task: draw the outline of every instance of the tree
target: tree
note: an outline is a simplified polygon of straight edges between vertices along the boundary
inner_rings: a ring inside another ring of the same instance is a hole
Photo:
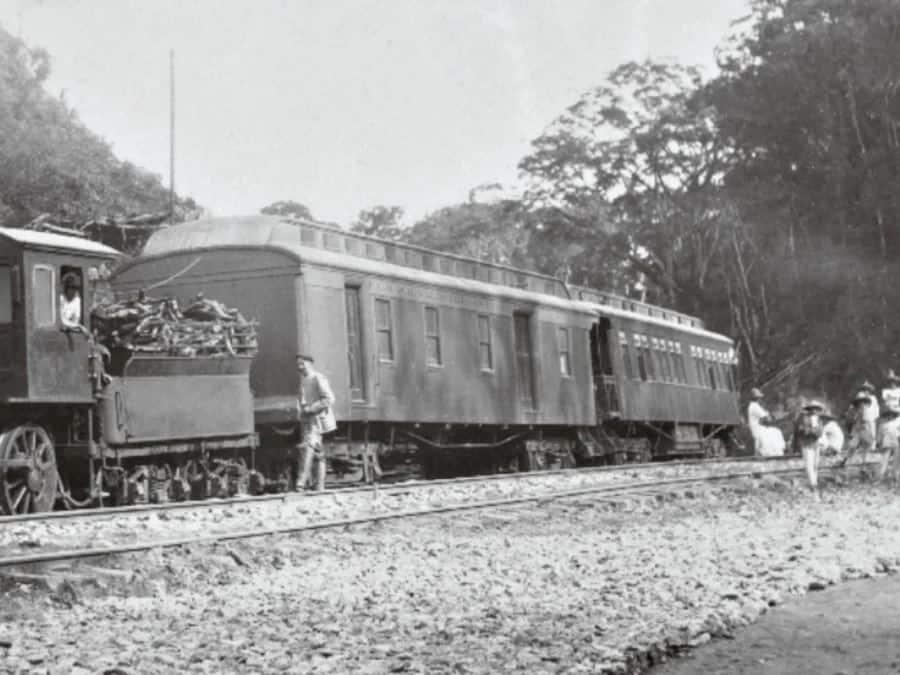
[[[661,301],[695,313],[705,302],[714,262],[721,246],[721,216],[725,207],[719,183],[728,162],[727,149],[716,134],[714,112],[700,87],[700,76],[694,67],[648,62],[624,64],[612,72],[603,84],[585,93],[532,144],[532,152],[519,163],[529,187],[526,199],[531,209],[555,217],[541,219],[561,240],[579,243],[594,261],[613,259],[628,266],[619,269],[609,268],[605,278],[633,279],[635,271],[645,275],[652,285],[653,294]]]
[[[900,337],[900,323],[890,310],[900,299],[894,283],[900,246],[900,201],[896,188],[900,170],[900,66],[896,61],[896,35],[900,25],[900,7],[894,1],[840,2],[833,0],[756,0],[752,14],[720,53],[721,75],[707,86],[707,96],[715,108],[718,133],[735,157],[723,182],[748,229],[749,277],[757,316],[766,316],[770,329],[759,323],[757,353],[761,378],[802,361],[809,365],[797,378],[797,386],[816,385],[840,392],[862,376],[880,376],[865,364],[886,364],[900,356],[894,346]]]
[[[489,204],[467,203],[446,207],[428,215],[412,227],[407,240],[417,245],[497,263],[528,267],[527,233],[522,225],[522,214],[519,203],[513,199]]]
[[[314,220],[313,216],[309,208],[303,204],[295,201],[288,200],[286,201],[277,201],[261,209],[260,213],[267,215],[272,215],[299,219],[304,220]]]
[[[404,240],[406,232],[402,222],[404,214],[404,208],[397,206],[383,206],[379,205],[360,211],[356,222],[352,225],[351,230],[367,235],[394,241]]]
[[[63,98],[55,98],[46,93],[44,86],[50,71],[50,59],[46,51],[29,47],[0,27],[0,223],[7,225],[22,225],[43,214],[60,221],[79,223],[99,217],[126,217],[150,213],[169,213],[169,196],[159,177],[115,157],[109,145],[85,127]],[[197,208],[192,201],[178,198],[172,219],[179,220]]]

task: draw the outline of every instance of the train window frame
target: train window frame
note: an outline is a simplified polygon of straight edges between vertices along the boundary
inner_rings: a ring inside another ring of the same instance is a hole
[[[635,348],[636,360],[636,380],[647,382],[648,380],[646,365],[646,361],[643,350],[642,345],[641,335],[636,333],[632,335]]]
[[[662,343],[662,348],[669,372],[669,383],[677,383],[677,372],[673,352],[674,354],[673,343],[669,340],[665,339]]]
[[[622,360],[624,368],[624,376],[629,379],[636,379],[636,372],[631,361],[631,352],[628,338],[628,334],[624,331],[619,331],[619,338],[622,355]]]
[[[674,368],[668,351],[667,340],[660,338],[658,341],[660,359],[662,363],[663,371],[663,380],[668,383],[674,382]]]
[[[54,266],[43,264],[35,264],[32,269],[31,291],[32,299],[32,314],[35,328],[55,328],[57,324],[56,270]],[[49,273],[50,285],[49,283],[50,314],[49,319],[45,321],[43,316],[39,318],[37,309],[38,287],[37,279],[39,271]]]
[[[571,334],[569,328],[564,326],[557,326],[557,343],[559,358],[559,363],[560,373],[563,378],[572,378],[571,353]]]
[[[479,349],[479,363],[481,372],[488,373],[494,373],[494,368],[492,338],[491,318],[488,314],[477,314],[476,324],[478,333]],[[486,329],[486,334],[482,329],[483,325]]]
[[[14,279],[14,275],[13,271],[15,266],[8,264],[0,264],[0,324],[12,324],[14,292],[13,294]]]
[[[664,368],[658,350],[658,342],[656,338],[651,336],[649,339],[649,359],[654,362],[654,370],[658,370],[659,374],[659,381],[664,381]]]
[[[702,355],[702,350],[698,347],[694,347],[693,351],[694,353],[694,360],[698,386],[702,388],[707,388],[706,379],[706,375],[703,356]]]
[[[643,348],[644,350],[647,369],[648,381],[653,382],[658,381],[656,364],[654,362],[651,349],[651,344],[648,336],[642,335]]]
[[[383,363],[395,363],[395,352],[393,342],[393,314],[390,299],[381,297],[374,297],[374,323],[376,342],[375,347],[378,360]],[[387,311],[387,317],[386,326],[380,326],[380,320],[379,307],[385,307]],[[382,341],[380,335],[386,334],[387,338],[388,356],[384,356],[382,352]]]
[[[440,316],[439,307],[432,305],[426,305],[424,308],[424,327],[425,361],[427,366],[433,368],[438,368],[443,367],[443,363],[441,347],[440,320]],[[433,330],[429,323],[429,315],[433,316]],[[428,348],[433,345],[434,347],[433,352]],[[434,356],[432,359],[432,352]]]

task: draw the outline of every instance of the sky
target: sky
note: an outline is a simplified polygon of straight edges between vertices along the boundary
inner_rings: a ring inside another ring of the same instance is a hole
[[[53,59],[48,91],[62,93],[88,127],[108,141],[118,156],[159,174],[169,184],[169,49],[175,53],[175,186],[180,195],[192,196],[215,215],[247,215],[278,199],[305,203],[317,218],[345,224],[353,221],[360,210],[377,205],[402,205],[411,223],[434,210],[465,201],[471,187],[494,182],[515,186],[518,161],[528,153],[530,144],[553,119],[618,65],[629,60],[670,59],[714,71],[714,48],[727,34],[730,22],[748,13],[746,0],[0,0],[0,24],[32,45],[46,48]]]

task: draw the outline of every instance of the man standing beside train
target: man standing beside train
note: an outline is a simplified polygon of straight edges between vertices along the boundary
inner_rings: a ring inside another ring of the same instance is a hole
[[[335,402],[335,397],[326,377],[314,369],[312,357],[298,353],[296,361],[300,380],[298,404],[301,418],[302,438],[300,449],[302,450],[302,467],[297,483],[297,489],[303,489],[309,480],[314,459],[316,463],[316,488],[320,491],[324,490],[325,478],[327,468],[323,445],[323,435],[335,431],[336,423],[332,408]]]

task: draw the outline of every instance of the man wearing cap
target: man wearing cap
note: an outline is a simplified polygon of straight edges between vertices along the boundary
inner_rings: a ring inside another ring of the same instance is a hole
[[[882,390],[882,397],[883,405],[878,427],[878,444],[884,454],[879,474],[879,480],[884,480],[891,465],[892,467],[892,480],[895,484],[900,476],[900,377],[890,368],[886,377],[889,385]]]
[[[875,387],[867,381],[862,384],[854,395],[848,413],[850,420],[850,436],[847,446],[847,454],[839,466],[845,466],[848,462],[858,451],[862,450],[864,463],[867,459],[868,451],[874,450],[877,437],[877,423],[880,412]]]
[[[761,403],[763,396],[762,392],[757,388],[753,388],[750,393],[750,401],[747,411],[748,426],[754,441],[755,454],[759,456],[779,456],[784,454],[785,442],[781,430],[774,426],[769,413],[763,407]]]
[[[804,458],[807,475],[811,489],[816,500],[820,500],[817,481],[821,450],[820,440],[824,430],[824,421],[822,417],[824,410],[824,405],[815,399],[805,405],[795,421],[794,428],[794,443],[795,449],[801,452]]]
[[[308,481],[312,470],[313,460],[316,460],[316,488],[320,491],[324,490],[326,465],[322,440],[324,434],[334,431],[337,425],[332,410],[335,399],[327,378],[313,368],[313,358],[304,354],[298,354],[296,360],[300,381],[298,404],[301,418],[302,432],[301,448],[303,452],[302,469],[297,482],[297,489],[302,490]]]

